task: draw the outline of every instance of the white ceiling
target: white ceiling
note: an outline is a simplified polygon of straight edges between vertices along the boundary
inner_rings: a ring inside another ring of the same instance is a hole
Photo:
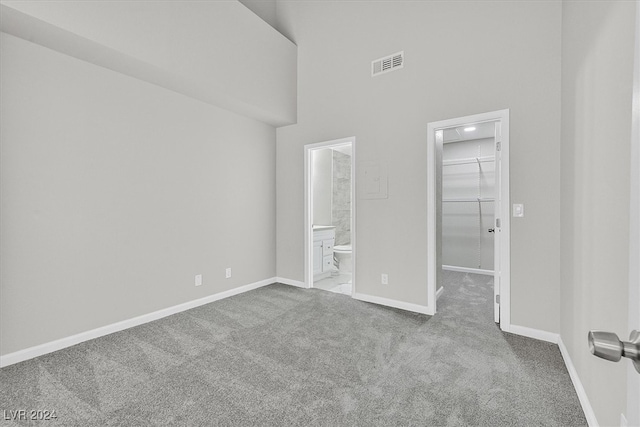
[[[21,1],[1,0],[0,5],[0,29],[9,34],[77,58],[157,85],[213,105],[277,126],[296,123],[297,47],[239,2],[233,1],[38,1]]]

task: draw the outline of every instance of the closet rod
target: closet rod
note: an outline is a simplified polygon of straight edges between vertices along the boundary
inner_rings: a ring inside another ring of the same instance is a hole
[[[494,202],[496,198],[448,198],[446,199],[442,199],[442,202]]]
[[[466,164],[478,163],[487,162],[493,162],[496,158],[493,156],[484,156],[482,157],[464,158],[448,160],[443,160],[443,166],[459,165]]]

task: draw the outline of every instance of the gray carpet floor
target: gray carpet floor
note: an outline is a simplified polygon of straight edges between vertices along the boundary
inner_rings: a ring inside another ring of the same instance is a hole
[[[492,288],[491,277],[445,272],[445,292],[440,299],[438,315],[431,317],[356,301],[347,296],[320,290],[305,290],[280,284],[271,285],[11,366],[0,369],[0,424],[28,426],[29,422],[4,420],[2,415],[17,410],[56,410],[57,421],[30,422],[34,425],[97,426],[177,425],[428,426],[483,425],[488,426],[555,426],[586,425],[586,421],[557,346],[501,332],[492,321]]]

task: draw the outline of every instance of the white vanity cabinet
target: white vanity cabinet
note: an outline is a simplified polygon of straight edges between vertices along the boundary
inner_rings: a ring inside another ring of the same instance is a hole
[[[335,227],[331,226],[318,226],[313,228],[313,267],[314,281],[330,276],[333,269],[333,255],[335,239]]]

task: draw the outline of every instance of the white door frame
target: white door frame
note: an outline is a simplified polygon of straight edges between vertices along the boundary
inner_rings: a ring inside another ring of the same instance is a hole
[[[500,246],[500,259],[495,261],[500,268],[495,277],[499,278],[499,283],[494,283],[494,287],[498,287],[500,296],[499,314],[500,318],[500,329],[509,332],[511,328],[510,317],[510,208],[509,185],[509,109],[496,111],[478,114],[429,123],[427,127],[427,229],[428,236],[427,245],[427,266],[428,270],[427,285],[428,298],[427,311],[432,315],[436,313],[437,277],[437,269],[442,267],[437,264],[437,193],[438,171],[441,169],[437,163],[441,157],[436,150],[436,131],[441,129],[460,126],[473,123],[500,121],[502,130],[501,151],[500,195],[496,195],[496,200],[499,196],[502,202],[499,211],[495,211],[495,217],[500,219],[501,223],[500,231],[496,226],[496,237],[495,244]]]
[[[312,228],[313,204],[313,196],[312,163],[312,152],[323,149],[330,148],[337,148],[347,146],[351,146],[352,151],[351,160],[351,212],[352,220],[351,224],[352,268],[352,298],[356,291],[356,200],[355,193],[356,187],[355,183],[356,155],[356,136],[317,143],[304,145],[304,168],[305,186],[304,195],[305,199],[304,214],[305,218],[304,222],[305,250],[305,288],[313,288],[313,232]]]

